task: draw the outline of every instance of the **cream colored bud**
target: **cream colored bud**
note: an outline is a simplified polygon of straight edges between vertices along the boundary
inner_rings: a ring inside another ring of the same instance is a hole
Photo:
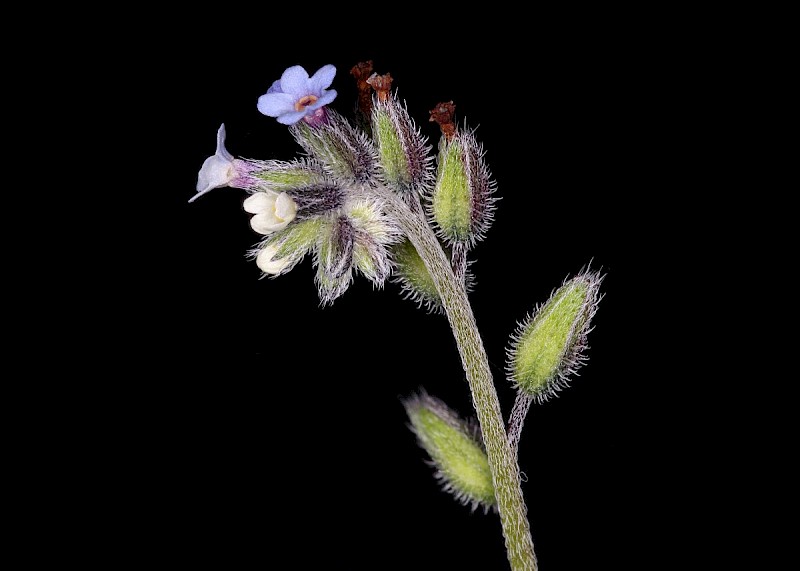
[[[288,266],[291,261],[290,257],[274,259],[274,257],[278,250],[277,245],[268,245],[256,256],[256,265],[264,272],[271,275],[276,275],[280,274],[282,270]]]
[[[284,228],[296,217],[297,206],[293,199],[286,193],[276,193],[268,191],[255,193],[244,200],[243,207],[245,211],[254,215],[250,222],[252,229],[261,234],[268,235]]]

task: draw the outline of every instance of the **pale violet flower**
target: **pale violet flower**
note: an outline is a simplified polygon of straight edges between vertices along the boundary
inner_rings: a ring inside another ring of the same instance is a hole
[[[250,220],[251,228],[261,234],[268,235],[284,228],[296,217],[297,206],[293,199],[286,192],[278,193],[271,191],[257,192],[248,197],[243,203],[244,211],[255,215]]]
[[[215,154],[207,158],[204,162],[198,174],[198,179],[196,189],[198,193],[188,201],[191,202],[213,189],[229,186],[234,179],[238,176],[236,165],[237,161],[227,150],[224,145],[226,133],[224,124],[222,124],[218,130],[217,135],[217,145]]]
[[[278,250],[277,245],[271,244],[262,249],[256,258],[256,264],[264,273],[272,275],[279,275],[292,261],[291,256],[277,259],[273,259]]]
[[[322,67],[311,78],[302,66],[292,66],[285,70],[280,79],[274,82],[265,94],[259,97],[257,107],[262,114],[276,118],[279,123],[287,125],[293,124],[304,118],[309,123],[320,119],[324,113],[323,107],[333,101],[337,95],[336,90],[327,90],[336,75],[336,67],[330,64]]]

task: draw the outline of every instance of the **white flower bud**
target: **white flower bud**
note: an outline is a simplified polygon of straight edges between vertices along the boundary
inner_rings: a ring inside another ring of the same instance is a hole
[[[278,275],[291,262],[291,257],[288,256],[284,258],[274,259],[274,257],[278,250],[278,245],[270,244],[260,251],[256,258],[256,264],[261,270],[267,274],[274,275]]]
[[[297,206],[293,199],[286,193],[269,192],[257,192],[250,196],[244,201],[243,206],[245,211],[254,215],[250,222],[252,229],[261,234],[268,235],[284,228],[296,217]]]

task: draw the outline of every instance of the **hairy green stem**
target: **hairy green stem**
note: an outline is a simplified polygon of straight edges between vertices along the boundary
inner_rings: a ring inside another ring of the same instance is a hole
[[[451,260],[451,264],[455,277],[463,284],[465,280],[467,264],[467,245],[461,242],[457,242],[452,245]]]
[[[512,571],[536,571],[538,568],[527,518],[527,511],[521,488],[519,467],[508,440],[496,390],[485,350],[463,284],[454,275],[451,265],[432,230],[424,219],[413,212],[402,200],[389,190],[379,188],[374,190],[386,204],[387,212],[395,218],[418,252],[429,272],[440,295],[456,341],[479,421],[491,471],[508,558]]]

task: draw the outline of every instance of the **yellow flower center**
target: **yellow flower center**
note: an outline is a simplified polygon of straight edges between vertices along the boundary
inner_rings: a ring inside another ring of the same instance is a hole
[[[295,103],[295,109],[298,111],[302,111],[306,109],[306,107],[312,104],[317,101],[318,97],[312,95],[308,95],[303,97]]]

